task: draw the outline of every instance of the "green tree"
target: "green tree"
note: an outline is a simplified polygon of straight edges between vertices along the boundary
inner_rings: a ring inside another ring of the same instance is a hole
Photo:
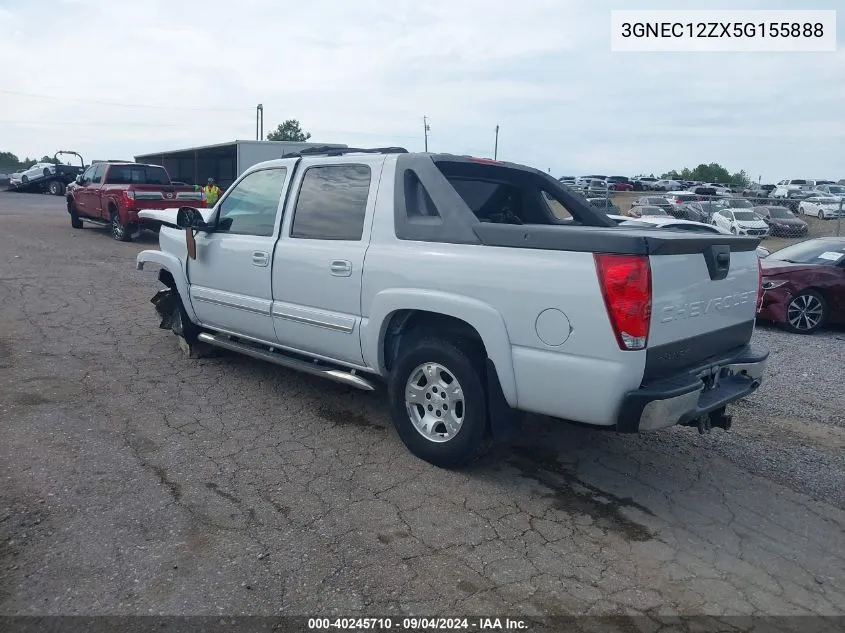
[[[706,182],[711,183],[715,182],[724,183],[740,187],[744,187],[748,185],[750,181],[747,174],[744,170],[731,174],[726,168],[717,163],[703,164],[703,163],[692,169],[684,168],[680,171],[672,170],[662,175],[662,178],[677,180],[689,180]]]
[[[299,121],[295,119],[289,119],[280,124],[277,129],[267,134],[267,140],[274,141],[291,141],[304,142],[311,138],[311,134],[303,131]]]
[[[19,167],[21,162],[17,155],[10,152],[0,152],[0,171],[16,171]]]

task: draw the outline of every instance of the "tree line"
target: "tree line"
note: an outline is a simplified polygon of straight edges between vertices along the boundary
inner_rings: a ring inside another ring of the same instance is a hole
[[[39,162],[58,164],[60,162],[52,157],[46,155],[39,159],[26,157],[21,159],[13,153],[0,151],[0,173],[11,173],[27,169]]]
[[[738,187],[746,187],[751,184],[751,180],[745,170],[733,173],[718,163],[703,164],[703,163],[692,169],[686,167],[680,170],[672,170],[661,174],[660,179],[678,180],[697,181],[709,183],[723,183]]]

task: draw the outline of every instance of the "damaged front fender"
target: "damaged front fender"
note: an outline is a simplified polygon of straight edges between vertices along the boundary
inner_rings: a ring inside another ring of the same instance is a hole
[[[161,319],[159,327],[162,329],[172,329],[173,323],[173,318],[179,303],[179,298],[177,292],[171,288],[158,291],[151,300]]]

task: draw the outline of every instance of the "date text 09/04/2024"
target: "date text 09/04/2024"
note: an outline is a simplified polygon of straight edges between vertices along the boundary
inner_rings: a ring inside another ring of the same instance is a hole
[[[519,619],[490,617],[486,618],[466,618],[404,617],[395,620],[391,618],[368,618],[353,617],[349,618],[308,618],[308,630],[350,630],[354,631],[367,630],[428,631],[447,630],[476,631],[493,630],[528,630],[528,624],[523,620]]]

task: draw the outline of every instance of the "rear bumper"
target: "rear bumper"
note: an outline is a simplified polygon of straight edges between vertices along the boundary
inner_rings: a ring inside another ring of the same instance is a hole
[[[712,361],[706,365],[647,384],[625,394],[616,425],[616,431],[628,433],[647,431],[690,422],[753,393],[760,385],[769,353],[766,349],[748,345]]]

